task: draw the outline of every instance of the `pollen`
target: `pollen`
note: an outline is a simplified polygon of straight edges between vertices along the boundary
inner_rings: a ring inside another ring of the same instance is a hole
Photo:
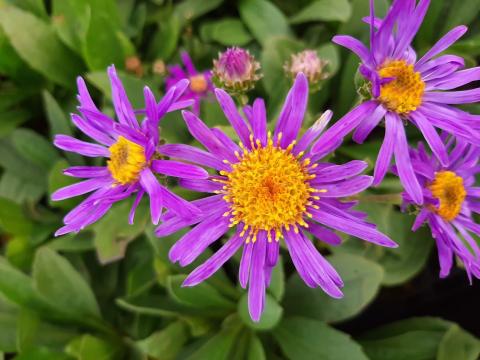
[[[190,77],[190,88],[193,92],[197,93],[201,93],[205,92],[208,88],[208,83],[206,77],[202,74],[198,74]]]
[[[381,86],[379,100],[384,104],[386,108],[399,114],[406,114],[417,109],[421,105],[426,83],[424,83],[419,72],[415,72],[413,65],[410,65],[403,60],[387,61],[379,70],[378,73],[381,79],[392,78],[394,79]]]
[[[445,220],[450,221],[454,220],[460,212],[461,208],[466,196],[466,191],[463,184],[463,178],[450,171],[442,171],[436,173],[434,181],[429,186],[433,196],[434,197],[439,200],[439,206],[434,211]]]
[[[145,152],[143,147],[121,136],[120,136],[116,143],[115,143],[109,147],[110,155],[110,160],[107,161],[108,168],[112,176],[118,184],[124,185],[133,183],[138,180],[140,173],[146,164]]]
[[[307,207],[313,205],[311,201],[315,197],[311,194],[319,191],[310,187],[310,181],[316,176],[308,173],[314,166],[310,164],[310,159],[302,159],[301,154],[296,156],[291,153],[294,143],[284,149],[275,144],[269,134],[267,145],[263,146],[259,141],[255,142],[251,136],[252,150],[246,150],[242,143],[243,153],[237,153],[238,162],[231,165],[232,171],[222,171],[221,175],[225,176],[223,191],[225,200],[231,204],[230,210],[224,216],[230,216],[231,226],[241,223],[245,224],[241,236],[249,231],[246,242],[256,241],[258,232],[262,230],[267,231],[268,240],[272,241],[273,235],[278,242],[282,236],[282,229],[298,231],[297,225],[308,226],[303,219],[304,215],[308,216]]]

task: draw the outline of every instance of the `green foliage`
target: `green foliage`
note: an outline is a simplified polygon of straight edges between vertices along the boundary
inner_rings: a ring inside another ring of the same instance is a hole
[[[112,118],[115,114],[106,66],[114,64],[135,110],[145,107],[143,89],[148,85],[158,99],[164,92],[168,66],[180,63],[180,51],[188,51],[199,71],[210,69],[219,52],[230,46],[245,46],[261,64],[263,77],[248,98],[263,97],[267,106],[268,126],[272,129],[292,82],[283,68],[293,53],[311,49],[327,62],[328,77],[311,93],[302,133],[328,108],[336,111],[332,123],[359,101],[356,82],[359,59],[330,42],[333,35],[341,33],[368,40],[368,27],[361,19],[369,14],[369,0],[245,0],[233,1],[211,0],[0,0],[0,359],[45,360],[156,360],[306,360],[310,359],[343,360],[474,360],[480,357],[480,339],[459,325],[439,318],[417,317],[385,324],[388,319],[403,317],[410,309],[387,308],[392,312],[374,329],[369,321],[378,304],[388,303],[393,296],[405,297],[435,280],[439,271],[433,255],[434,242],[427,227],[411,232],[415,213],[401,212],[397,204],[382,202],[382,196],[402,191],[401,185],[395,177],[360,195],[357,209],[368,213],[368,219],[400,245],[398,249],[386,249],[346,235],[341,246],[334,247],[312,239],[316,248],[337,270],[344,282],[342,299],[333,299],[320,290],[307,287],[296,271],[282,240],[281,253],[266,291],[265,309],[260,322],[252,322],[248,308],[248,292],[237,284],[240,251],[209,279],[194,287],[181,286],[186,276],[215,252],[234,233],[230,232],[210,247],[193,263],[185,267],[170,263],[168,252],[187,229],[159,240],[149,220],[149,203],[147,197],[139,204],[133,226],[127,223],[133,198],[114,205],[102,219],[77,234],[54,237],[63,219],[84,197],[54,202],[49,197],[56,190],[80,180],[62,174],[62,170],[71,166],[104,165],[106,160],[83,157],[54,148],[52,141],[58,133],[89,141],[73,125],[69,113],[77,113],[76,78],[82,75],[98,108]],[[448,51],[465,58],[468,66],[476,66],[480,55],[479,0],[434,0],[414,44],[419,57],[452,27],[461,24],[470,25],[469,33]],[[348,137],[332,157],[337,164],[356,159],[366,160],[371,175],[385,131],[380,126],[364,144],[353,144]],[[161,121],[162,139],[168,142],[194,143],[179,112],[172,112]],[[208,125],[236,136],[212,95],[202,103],[201,116]],[[170,179],[161,179],[176,193],[193,200],[199,197]],[[383,18],[391,1],[375,0],[375,16]],[[449,306],[463,308],[462,298],[450,293]],[[425,290],[438,297],[436,286]],[[409,125],[413,145],[418,138]]]

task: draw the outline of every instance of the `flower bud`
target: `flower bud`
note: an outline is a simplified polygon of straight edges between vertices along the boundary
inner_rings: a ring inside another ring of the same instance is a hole
[[[292,54],[290,59],[284,64],[284,69],[288,76],[294,79],[299,72],[304,73],[308,80],[311,88],[319,89],[320,81],[329,77],[330,73],[326,69],[329,63],[328,61],[320,58],[315,50],[305,50],[295,54]]]
[[[213,80],[217,86],[225,89],[233,94],[242,94],[254,88],[256,82],[261,78],[261,74],[257,73],[261,66],[249,52],[248,50],[236,47],[228,48],[225,52],[219,54],[218,59],[213,61],[214,65],[213,72],[214,77]]]

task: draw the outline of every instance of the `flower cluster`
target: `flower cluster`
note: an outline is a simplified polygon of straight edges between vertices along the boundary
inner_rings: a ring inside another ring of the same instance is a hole
[[[429,0],[395,0],[384,19],[375,18],[371,1],[371,14],[365,20],[370,27],[370,49],[352,37],[339,35],[333,41],[350,49],[361,58],[359,72],[366,82],[369,97],[328,128],[332,111],[326,111],[310,128],[302,130],[311,85],[326,79],[325,62],[311,49],[292,55],[284,70],[294,79],[274,126],[268,124],[266,106],[262,97],[238,107],[233,98],[252,89],[260,78],[259,64],[246,49],[232,48],[220,54],[211,71],[198,72],[186,51],[181,54],[183,65],[169,66],[165,95],[158,103],[149,87],[144,88],[145,107],[134,111],[113,65],[108,69],[116,120],[96,108],[82,78],[78,79],[79,114],[72,114],[72,123],[96,143],[87,142],[64,135],[57,135],[54,142],[57,147],[89,157],[106,158],[103,166],[75,166],[64,170],[64,174],[85,180],[58,190],[52,195],[53,201],[92,193],[67,214],[57,235],[80,231],[100,218],[118,201],[135,196],[128,222],[133,223],[136,208],[145,194],[149,197],[151,218],[159,238],[191,227],[169,251],[170,260],[184,266],[191,264],[214,242],[221,242],[220,249],[187,277],[183,286],[195,286],[212,275],[242,247],[239,277],[240,286],[248,289],[248,304],[252,320],[259,321],[265,305],[265,293],[283,244],[300,276],[308,286],[320,288],[334,298],[342,298],[343,281],[334,268],[317,249],[310,236],[334,247],[342,243],[338,231],[380,246],[393,248],[398,245],[366,220],[366,214],[356,210],[357,195],[371,186],[380,184],[388,171],[398,176],[404,188],[402,210],[413,208],[418,214],[412,230],[427,222],[437,243],[442,277],[448,275],[455,256],[463,262],[469,277],[480,277],[480,250],[472,234],[480,235],[480,226],[475,223],[472,213],[480,213],[480,188],[475,186],[475,176],[479,171],[479,118],[451,105],[480,101],[480,89],[453,90],[480,79],[480,68],[464,69],[464,60],[456,55],[439,55],[466,32],[465,26],[455,27],[419,59],[411,45],[429,5]],[[361,144],[384,119],[385,135],[372,176],[362,175],[368,164],[358,159],[339,165],[322,160],[341,145],[345,136],[353,130],[353,140]],[[194,111],[183,110],[182,115],[190,134],[201,146],[163,143],[158,125],[167,112],[189,108]],[[209,127],[201,119],[199,103],[208,96],[215,98],[231,126],[231,132]],[[165,177],[175,177],[181,187],[201,193],[203,197],[191,202],[184,200],[166,187]],[[431,151],[431,155],[421,142],[416,150],[409,147],[405,126],[411,123],[422,133]]]

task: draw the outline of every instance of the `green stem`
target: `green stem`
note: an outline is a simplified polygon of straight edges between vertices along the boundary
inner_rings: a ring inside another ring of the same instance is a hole
[[[353,199],[361,201],[359,202],[374,203],[381,203],[397,205],[401,205],[402,203],[402,197],[401,193],[396,193],[398,194],[391,194],[369,195],[360,195],[353,197],[351,198]]]

